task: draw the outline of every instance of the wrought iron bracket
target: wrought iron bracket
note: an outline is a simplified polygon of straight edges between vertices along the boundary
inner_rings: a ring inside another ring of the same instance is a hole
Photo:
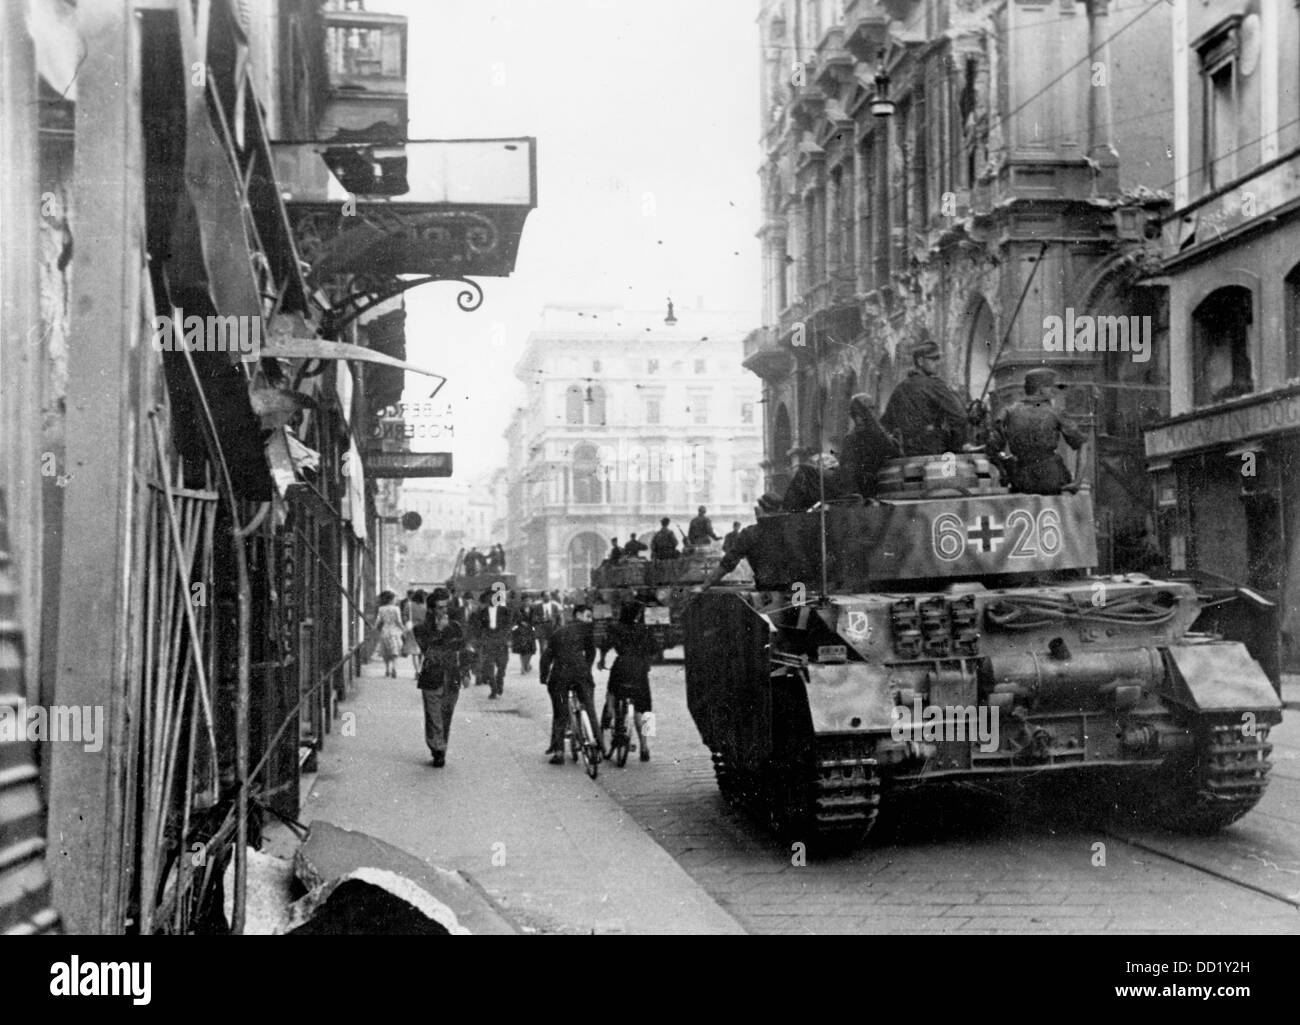
[[[326,314],[327,334],[336,337],[349,324],[358,317],[379,304],[420,285],[441,281],[455,281],[467,286],[458,291],[456,303],[463,312],[472,312],[481,307],[484,297],[482,286],[471,278],[434,275],[426,275],[405,281],[395,278],[381,287],[366,286],[351,292],[336,306],[332,307]]]

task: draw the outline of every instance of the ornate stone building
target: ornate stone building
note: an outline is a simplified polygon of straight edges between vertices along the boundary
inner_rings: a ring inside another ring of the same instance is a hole
[[[676,311],[673,324],[666,324],[664,314],[631,313],[611,306],[548,306],[514,370],[526,392],[507,429],[507,556],[526,587],[582,587],[608,550],[612,536],[624,542],[633,531],[646,542],[666,515],[684,532],[698,505],[707,506],[719,536],[735,521],[749,522],[761,484],[760,389],[741,369],[743,316],[695,310]]]
[[[745,340],[745,365],[763,379],[768,483],[778,490],[808,453],[836,446],[848,425],[849,396],[866,391],[882,405],[909,367],[908,346],[927,334],[942,346],[947,381],[974,400],[987,394],[994,409],[1018,392],[1027,368],[1050,363],[1068,384],[1067,408],[1089,433],[1081,470],[1098,493],[1103,564],[1125,560],[1124,546],[1141,533],[1149,503],[1142,481],[1142,426],[1166,413],[1169,357],[1162,290],[1139,278],[1158,252],[1158,218],[1172,186],[1170,6],[1125,0],[979,2],[975,0],[766,0],[761,11],[762,60],[764,325]],[[1142,353],[1119,345],[1119,321],[1110,322],[1107,351],[1054,351],[1043,343],[1048,318],[1140,316],[1151,341]]]

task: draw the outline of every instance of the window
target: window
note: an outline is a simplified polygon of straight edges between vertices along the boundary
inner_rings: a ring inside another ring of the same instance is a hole
[[[1200,58],[1202,81],[1202,164],[1204,170],[1203,185],[1207,192],[1232,181],[1237,175],[1238,95],[1238,27],[1242,18],[1238,15],[1227,20],[1203,37],[1196,47]]]
[[[707,371],[707,360],[703,359],[696,359],[694,363],[694,374],[705,374]]]
[[[657,359],[649,359],[647,362],[647,374],[654,374],[658,372],[660,365],[660,361]]]
[[[584,396],[582,388],[575,383],[566,390],[566,423],[570,425],[583,425],[583,414]]]
[[[599,456],[595,447],[588,444],[582,444],[575,447],[573,454],[572,477],[572,488],[573,502],[579,504],[595,504],[601,502],[601,483],[599,469]]]
[[[602,370],[602,361],[598,359],[593,360],[591,365],[593,373],[600,373]]]
[[[587,395],[588,415],[587,420],[588,424],[602,426],[606,425],[606,395],[602,386],[595,385],[587,388]]]
[[[1228,286],[1215,291],[1205,298],[1192,314],[1194,384],[1193,391],[1194,403],[1199,406],[1223,401],[1253,391],[1253,385],[1250,356],[1253,315],[1253,294],[1249,289],[1239,286]]]
[[[700,393],[691,396],[690,403],[691,422],[695,424],[707,424],[709,420],[709,398],[707,394]]]
[[[743,402],[741,405],[741,420],[742,424],[749,425],[753,424],[754,420],[754,402]]]
[[[651,425],[658,425],[661,421],[661,399],[657,397],[645,399],[645,423]]]

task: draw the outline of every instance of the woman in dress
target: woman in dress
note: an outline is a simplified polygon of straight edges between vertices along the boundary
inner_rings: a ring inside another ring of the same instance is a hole
[[[425,591],[418,589],[411,593],[407,606],[404,633],[404,653],[411,656],[414,672],[418,679],[423,661],[421,647],[416,637],[415,628],[425,622],[427,611],[427,595]]]
[[[385,662],[385,676],[396,678],[396,663],[404,651],[405,633],[401,610],[392,591],[384,591],[379,597],[377,624],[380,634],[378,649]]]
[[[605,669],[605,658],[611,647],[618,655],[609,672],[607,698],[602,716],[602,730],[611,729],[618,699],[628,699],[634,708],[634,723],[642,762],[650,760],[644,732],[644,718],[652,709],[649,675],[651,666],[659,650],[652,634],[644,622],[644,607],[639,601],[629,601],[621,606],[618,622],[612,624],[600,648],[599,669]]]

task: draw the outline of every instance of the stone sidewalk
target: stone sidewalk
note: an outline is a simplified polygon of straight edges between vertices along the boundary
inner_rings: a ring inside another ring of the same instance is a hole
[[[320,755],[319,768],[299,818],[306,824],[320,818],[343,828],[368,833],[434,865],[462,872],[480,887],[521,933],[740,934],[745,931],[578,765],[550,766],[542,753],[549,739],[550,702],[536,675],[520,676],[517,656],[512,656],[503,699],[489,702],[487,686],[462,690],[452,729],[446,767],[433,769],[423,742],[421,701],[407,659],[397,680],[383,678],[381,662],[368,665]]]

